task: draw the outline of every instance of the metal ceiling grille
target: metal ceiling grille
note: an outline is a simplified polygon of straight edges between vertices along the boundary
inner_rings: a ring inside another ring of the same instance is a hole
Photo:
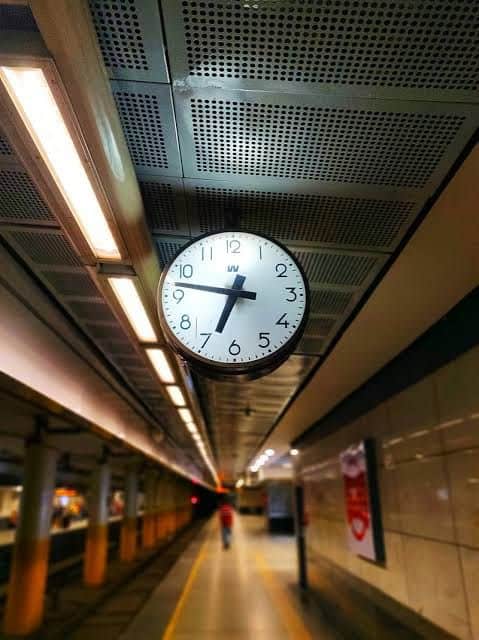
[[[239,221],[240,227],[246,230],[270,235],[284,242],[297,242],[329,244],[385,250],[393,249],[417,212],[418,204],[414,202],[389,199],[374,199],[370,197],[349,197],[338,189],[338,195],[329,194],[325,188],[320,188],[318,193],[301,192],[299,188],[289,191],[277,189],[271,190],[250,186],[246,179],[243,186],[233,186],[229,183],[209,180],[186,180],[188,210],[192,227],[200,234],[225,228],[227,216],[232,210],[240,212]]]
[[[43,270],[43,276],[59,295],[67,297],[78,297],[94,299],[101,298],[101,295],[90,276],[85,272],[64,272]]]
[[[29,7],[20,4],[16,5],[9,5],[5,4],[0,6],[0,29],[9,30],[32,31],[39,31],[32,13]]]
[[[56,224],[55,218],[51,213],[35,187],[29,176],[25,172],[20,169],[14,169],[0,168],[0,221],[4,222],[19,223]],[[1,149],[1,139],[0,141],[0,151]]]
[[[357,286],[361,286],[371,271],[377,264],[378,256],[371,256],[329,253],[322,252],[318,253],[299,251],[294,250],[294,253],[304,268],[310,282],[319,282],[327,284]]]
[[[180,128],[180,136],[186,175],[219,177],[237,174],[251,176],[352,184],[374,185],[387,188],[422,189],[429,187],[452,145],[460,139],[464,145],[464,133],[472,135],[472,128],[467,126],[467,115],[425,104],[417,104],[414,110],[403,110],[400,105],[378,105],[376,101],[348,101],[337,99],[326,104],[326,99],[291,96],[279,97],[252,92],[248,97],[211,96],[206,91],[204,96],[184,99],[182,94],[177,96],[184,119]]]
[[[19,231],[11,231],[10,236],[28,258],[34,263],[39,266],[81,266],[81,262],[71,246],[61,232],[51,230],[43,232],[39,231]]]
[[[89,0],[90,8],[100,47],[104,61],[110,73],[110,77],[124,80],[137,79],[155,82],[168,82],[168,75],[158,3],[153,0]]]
[[[162,269],[173,259],[176,254],[189,238],[171,238],[155,237],[160,263]]]
[[[227,83],[231,86],[277,86],[300,85],[303,89],[320,85],[349,86],[375,88],[474,92],[479,84],[479,66],[477,56],[479,21],[477,8],[473,2],[454,2],[450,0],[432,0],[414,3],[391,0],[380,2],[352,3],[347,0],[320,2],[316,0],[260,0],[256,2],[186,0],[180,4],[175,0],[163,0],[163,4],[173,77]]]
[[[13,155],[13,151],[10,146],[7,139],[3,136],[1,130],[0,132],[0,156],[6,156],[8,157]]]
[[[184,198],[182,182],[179,180],[143,176],[139,176],[139,182],[148,223],[153,232],[158,233],[174,233],[188,235],[190,231]]]
[[[340,315],[344,314],[353,299],[353,293],[336,290],[324,289],[311,290],[311,313],[316,314],[325,314]]]
[[[132,82],[112,81],[112,87],[120,118],[133,162],[138,171],[148,174],[181,176],[181,166],[178,149],[170,88],[166,85]]]

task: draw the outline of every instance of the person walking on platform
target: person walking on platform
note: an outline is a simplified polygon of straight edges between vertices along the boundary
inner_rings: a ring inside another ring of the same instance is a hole
[[[221,528],[221,532],[223,544],[223,549],[229,549],[231,542],[233,519],[233,510],[231,506],[227,500],[223,500],[221,504],[220,503],[219,513]]]

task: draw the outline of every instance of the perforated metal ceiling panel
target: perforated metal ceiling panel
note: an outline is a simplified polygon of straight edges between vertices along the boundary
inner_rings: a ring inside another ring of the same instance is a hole
[[[137,171],[144,174],[171,176],[181,176],[182,172],[176,132],[171,91],[168,85],[134,82],[112,81],[111,86],[133,163]]]
[[[199,234],[222,229],[227,225],[227,216],[233,212],[237,212],[239,226],[243,229],[272,236],[285,243],[324,244],[385,251],[390,251],[395,248],[419,210],[420,205],[412,199],[405,201],[394,198],[379,198],[373,190],[352,189],[347,185],[317,185],[309,183],[288,190],[280,183],[269,189],[258,183],[252,184],[248,179],[224,181],[185,179],[186,198],[192,231]]]
[[[427,195],[434,190],[472,134],[476,125],[472,115],[478,113],[477,108],[455,104],[391,102],[325,96],[272,94],[261,92],[206,90],[195,90],[194,98],[188,92],[176,91],[175,96],[181,150],[185,173],[189,177],[221,179],[239,177],[260,180],[269,187],[276,180],[293,189],[298,182],[310,181],[375,187],[381,193],[400,192],[406,202],[415,192],[417,197]]]
[[[251,454],[260,443],[262,439],[297,387],[315,364],[316,359],[312,357],[292,356],[289,360],[273,373],[261,379],[251,382],[243,382],[240,386],[235,382],[230,383],[209,381],[201,379],[199,384],[203,396],[207,403],[207,416],[221,464],[228,477],[233,477],[244,470]]]
[[[134,79],[149,82],[168,82],[168,75],[159,8],[156,0],[89,0],[90,9],[104,61],[111,78],[126,80]]]
[[[253,2],[222,0],[207,2],[200,0],[162,0],[172,76],[179,83],[189,82],[191,86],[221,86],[232,89],[244,88],[277,91],[327,91],[345,89],[349,95],[370,93],[438,99],[471,99],[479,85],[479,66],[477,55],[479,20],[476,3],[472,2],[455,2],[451,0],[359,2],[336,0],[321,3],[317,0],[260,0]]]
[[[190,227],[187,213],[182,180],[170,178],[160,178],[152,176],[139,176],[138,177],[147,219],[149,226],[153,233],[172,233],[184,235],[190,235]]]
[[[24,170],[14,167],[0,166],[0,222],[22,224],[55,225],[56,221],[28,175]],[[0,154],[2,149],[2,143],[0,139]]]

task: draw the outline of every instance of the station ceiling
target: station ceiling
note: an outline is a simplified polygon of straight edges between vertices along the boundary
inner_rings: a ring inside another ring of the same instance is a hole
[[[324,362],[342,332],[380,281],[474,134],[479,118],[478,4],[438,0],[418,3],[297,0],[161,0],[90,0],[89,7],[109,82],[142,195],[148,224],[162,268],[190,237],[227,227],[233,214],[242,229],[269,235],[286,244],[304,266],[312,291],[311,311],[305,334],[296,351],[279,370],[262,379],[235,387],[196,376],[196,386],[219,469],[227,481],[242,472],[308,375]],[[187,433],[173,410],[157,391],[158,383],[117,320],[82,261],[5,138],[0,131],[0,232],[7,243],[38,277],[177,440],[179,447],[191,448]],[[0,9],[0,29],[37,30],[28,7],[7,5]]]

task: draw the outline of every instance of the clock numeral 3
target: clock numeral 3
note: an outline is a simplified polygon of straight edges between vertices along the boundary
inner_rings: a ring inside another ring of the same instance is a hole
[[[181,289],[175,289],[174,294],[173,292],[173,297],[177,302],[177,304],[184,298],[185,292]]]
[[[270,336],[270,332],[260,332],[259,335],[259,341],[258,346],[261,348],[265,348],[269,346],[270,344],[270,340],[268,336]]]
[[[183,314],[181,317],[180,327],[184,330],[187,330],[191,328],[191,322],[188,314]]]
[[[233,340],[229,347],[229,353],[234,356],[236,356],[241,352],[241,348],[240,345]]]
[[[275,270],[277,274],[276,278],[277,277],[286,277],[287,267],[284,263],[279,263],[275,265]]]
[[[203,349],[211,337],[212,335],[212,333],[200,333],[200,336],[207,336],[202,345],[201,344],[201,349]]]
[[[276,325],[283,326],[286,328],[288,328],[290,323],[286,320],[287,314],[288,313],[285,313],[277,320]]]
[[[193,268],[191,264],[183,264],[185,265],[180,265],[180,277],[186,278],[188,279],[192,277],[193,273]]]
[[[297,295],[295,289],[297,288],[293,287],[286,287],[286,291],[290,292],[291,295],[286,298],[286,301],[290,302],[294,302],[297,298]]]

